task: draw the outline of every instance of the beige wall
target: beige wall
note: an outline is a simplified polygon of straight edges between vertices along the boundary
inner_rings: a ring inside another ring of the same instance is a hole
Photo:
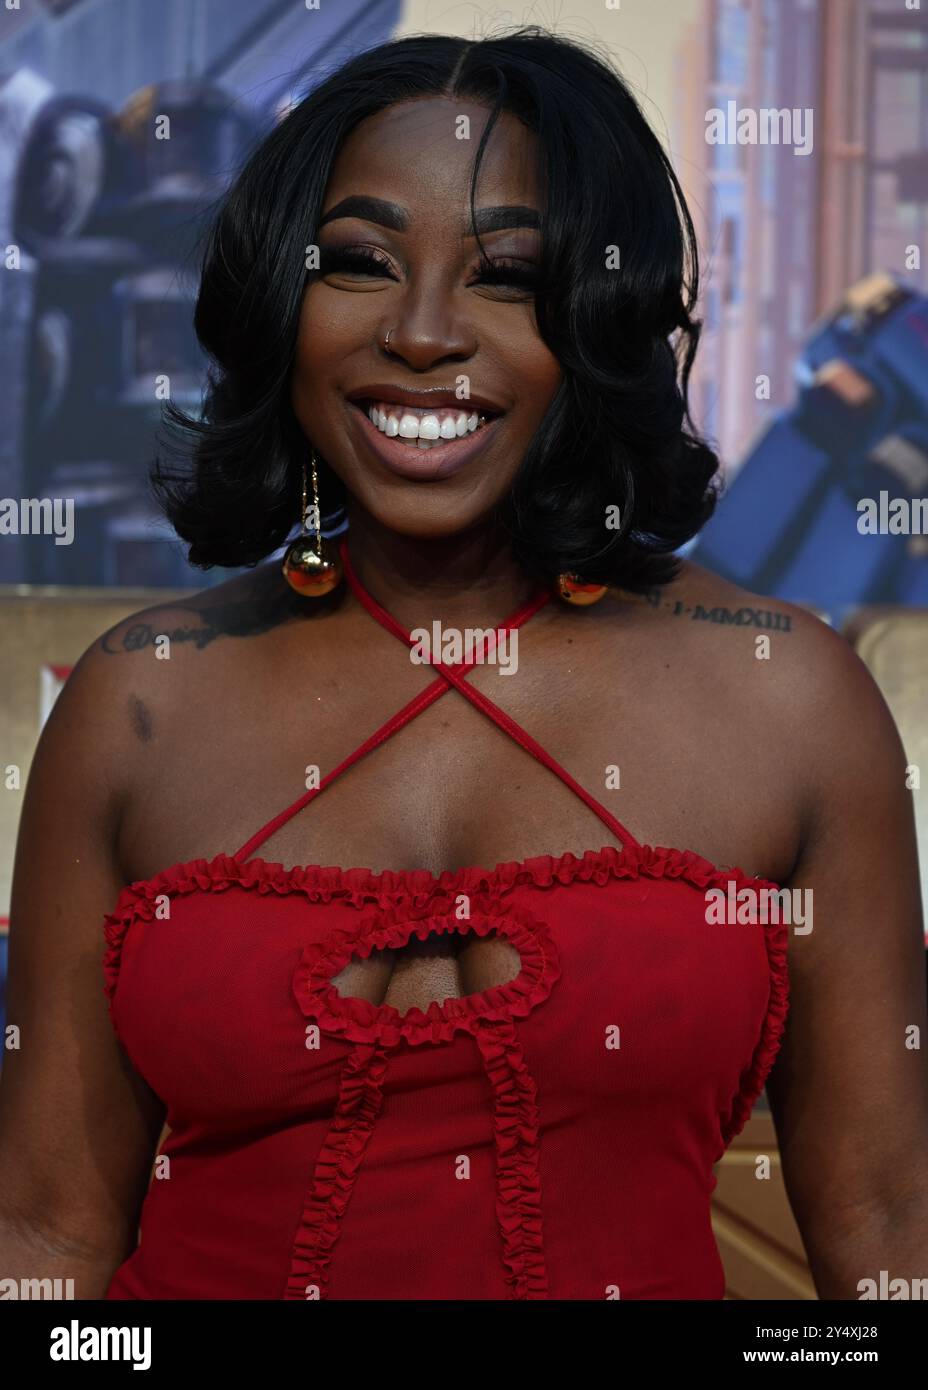
[[[425,31],[465,37],[486,36],[499,29],[534,22],[562,35],[601,45],[641,102],[646,116],[667,148],[671,147],[669,133],[674,87],[674,61],[676,49],[700,9],[699,0],[611,0],[613,8],[608,8],[605,0],[543,0],[539,3],[499,5],[462,2],[458,0],[405,0],[396,37]]]

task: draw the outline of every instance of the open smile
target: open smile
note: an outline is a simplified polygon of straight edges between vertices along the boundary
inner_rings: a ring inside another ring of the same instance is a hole
[[[452,476],[480,453],[495,436],[502,415],[480,410],[449,409],[419,410],[391,406],[389,416],[377,402],[362,399],[348,402],[352,430],[360,437],[377,460],[397,476],[420,481],[432,481]],[[372,417],[372,413],[383,425],[386,414],[386,427],[381,429]],[[421,428],[424,438],[417,432]]]

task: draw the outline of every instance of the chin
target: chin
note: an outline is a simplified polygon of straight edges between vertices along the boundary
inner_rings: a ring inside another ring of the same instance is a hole
[[[473,495],[452,497],[445,488],[439,496],[439,485],[412,484],[403,498],[367,495],[364,489],[351,489],[356,500],[380,525],[396,534],[414,539],[436,540],[458,536],[488,520],[493,511],[503,501],[503,495],[494,495],[485,501],[479,501]]]

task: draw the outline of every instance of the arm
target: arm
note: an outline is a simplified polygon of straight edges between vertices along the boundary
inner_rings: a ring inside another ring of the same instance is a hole
[[[787,1192],[804,1241],[820,1298],[859,1299],[862,1278],[928,1278],[928,1027],[918,870],[911,794],[905,787],[906,758],[891,715],[868,672],[844,640],[804,617],[805,634],[796,671],[795,736],[807,771],[805,832],[790,888],[811,889],[815,920],[810,935],[790,934],[788,950],[791,1000],[784,1043],[768,1085]],[[918,1029],[918,1047],[911,1046],[912,1028]]]
[[[25,791],[13,873],[7,1025],[20,1029],[20,1049],[5,1050],[0,1078],[0,1278],[73,1278],[75,1298],[102,1298],[113,1271],[135,1246],[138,1221],[163,1120],[163,1106],[132,1068],[114,1036],[102,987],[103,915],[112,908],[122,885],[115,849],[119,809],[125,794],[125,770],[131,764],[123,724],[112,716],[124,697],[119,674],[91,648],[73,670],[41,735]]]

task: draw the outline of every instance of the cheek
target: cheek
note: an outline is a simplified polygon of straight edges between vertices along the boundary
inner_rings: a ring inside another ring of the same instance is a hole
[[[324,375],[327,368],[358,347],[358,324],[333,295],[326,292],[326,286],[318,284],[309,288],[304,296],[300,318],[295,362],[298,367],[307,373]]]
[[[505,369],[510,379],[533,397],[539,397],[546,403],[555,392],[562,379],[562,369],[559,360],[549,348],[539,332],[534,305],[528,304],[506,324],[509,330],[503,340],[505,352]]]
[[[291,374],[291,394],[293,405],[299,411],[300,404],[305,408],[316,404],[326,385],[326,367],[339,359],[339,345],[332,340],[336,335],[337,327],[331,316],[326,316],[323,303],[309,291],[304,298]]]
[[[523,403],[523,417],[533,431],[544,417],[563,379],[563,373],[559,361],[536,335],[526,340],[522,352],[511,357],[508,372],[510,382],[514,384],[514,393]]]

